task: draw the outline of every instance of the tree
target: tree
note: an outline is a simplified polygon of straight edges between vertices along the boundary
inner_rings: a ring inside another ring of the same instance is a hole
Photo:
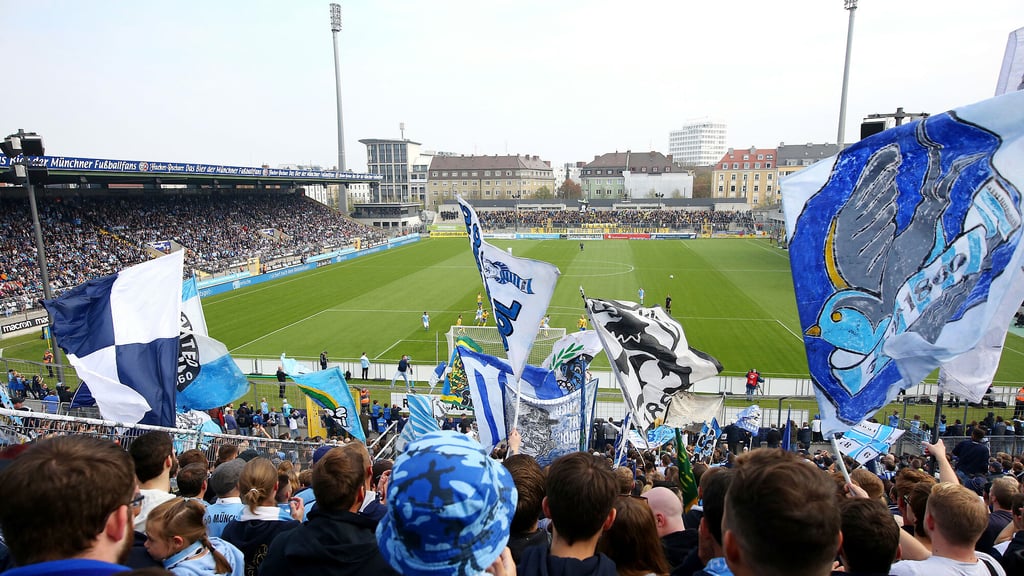
[[[550,189],[546,186],[542,186],[537,189],[534,195],[535,199],[552,199],[552,193]]]
[[[712,198],[713,194],[712,187],[713,187],[712,176],[713,167],[708,166],[696,168],[694,175],[693,186],[693,198]]]
[[[578,199],[582,198],[582,186],[569,178],[567,178],[558,188],[559,197],[567,200]]]

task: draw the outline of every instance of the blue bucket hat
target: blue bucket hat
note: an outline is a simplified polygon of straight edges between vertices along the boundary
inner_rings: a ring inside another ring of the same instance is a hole
[[[510,473],[497,461],[490,458],[477,442],[455,431],[436,431],[425,434],[408,445],[404,453],[395,461],[387,493],[388,509],[378,526],[376,533],[380,552],[392,567],[405,576],[463,576],[481,574],[498,558],[509,540],[511,522],[517,506],[517,492]]]

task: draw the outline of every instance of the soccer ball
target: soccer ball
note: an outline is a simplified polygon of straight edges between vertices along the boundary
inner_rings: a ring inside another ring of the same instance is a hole
[[[670,274],[670,279],[674,279],[674,275]]]

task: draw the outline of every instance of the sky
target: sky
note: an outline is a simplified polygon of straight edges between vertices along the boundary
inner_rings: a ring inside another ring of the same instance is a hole
[[[668,153],[668,133],[690,119],[709,117],[727,122],[730,148],[836,141],[849,12],[840,0],[635,0],[340,0],[344,27],[339,35],[347,169],[362,172],[366,166],[365,138],[399,138],[403,135],[430,150],[470,154],[531,154],[557,164],[588,160],[606,152],[652,150]],[[0,0],[0,51],[5,57],[5,82],[0,94],[0,134],[23,129],[42,134],[49,155],[253,166],[291,164],[338,164],[334,65],[328,1],[150,0]],[[993,96],[1009,32],[1024,25],[1022,0],[860,0],[855,16],[845,141],[857,140],[860,121],[869,113],[940,112]]]

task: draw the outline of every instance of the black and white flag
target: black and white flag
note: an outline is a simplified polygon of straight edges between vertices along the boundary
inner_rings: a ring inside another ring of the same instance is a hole
[[[689,347],[682,326],[658,306],[648,308],[632,302],[586,298],[587,310],[631,411],[638,429],[647,430],[656,419],[664,417],[667,406],[674,393],[689,389],[693,383],[715,376],[722,370],[721,364],[712,356]]]

